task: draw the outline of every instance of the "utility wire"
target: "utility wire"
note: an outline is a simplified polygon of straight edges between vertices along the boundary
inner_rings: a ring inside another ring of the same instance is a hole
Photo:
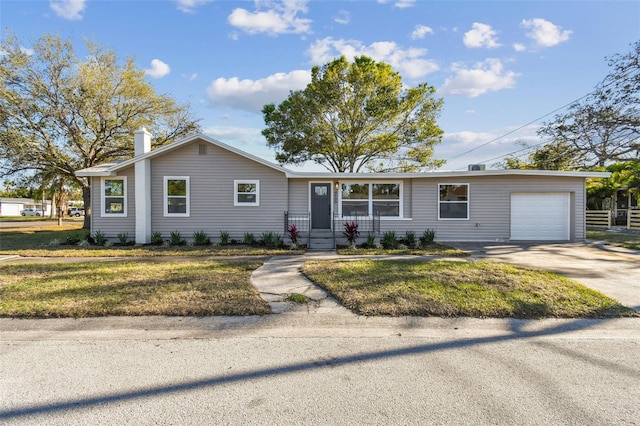
[[[610,81],[602,85],[606,81],[606,77],[601,84],[592,91],[558,108],[515,129],[493,139],[469,150],[445,160],[446,162],[460,158],[483,147],[506,137],[526,127],[539,121],[556,112],[566,108],[582,100],[583,99],[596,93],[615,83],[615,81]],[[531,149],[532,148],[549,143],[550,142],[544,142],[508,153],[501,156],[486,160],[483,162],[487,162],[506,157],[515,153]],[[627,74],[631,74],[631,70],[627,70]],[[462,168],[456,170],[462,170]]]
[[[550,115],[567,107],[589,96],[595,92],[591,92],[571,102],[548,113],[525,124],[520,126],[517,128],[506,133],[480,145],[455,156],[451,157],[445,161],[449,162],[448,161],[462,157],[483,147],[506,137],[520,130],[545,118]]]

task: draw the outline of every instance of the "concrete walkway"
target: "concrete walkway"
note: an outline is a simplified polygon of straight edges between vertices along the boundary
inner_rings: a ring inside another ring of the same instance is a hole
[[[452,245],[470,253],[469,259],[487,259],[551,271],[570,278],[599,291],[617,300],[624,305],[640,311],[640,252],[599,244],[571,243],[555,244],[460,243]],[[333,252],[311,252],[301,256],[277,256],[269,259],[252,274],[252,282],[265,300],[269,302],[274,313],[318,313],[351,316],[356,315],[340,305],[322,289],[316,286],[302,275],[301,270],[303,264],[310,260],[349,259],[345,256],[339,256]],[[309,304],[302,304],[286,300],[292,294],[301,294],[308,298]],[[428,258],[417,256],[392,256],[393,259],[407,258],[416,260]],[[349,258],[373,257],[378,258],[387,258],[387,256],[353,256]]]
[[[259,268],[252,273],[251,277],[252,283],[258,290],[262,298],[269,303],[274,313],[310,313],[355,316],[352,312],[342,306],[322,289],[311,282],[301,272],[302,266],[305,262],[318,259],[322,260],[333,259],[339,257],[333,252],[319,252],[317,253],[309,253],[302,256],[276,256],[269,259]],[[287,300],[293,293],[305,296],[309,300],[306,304]]]

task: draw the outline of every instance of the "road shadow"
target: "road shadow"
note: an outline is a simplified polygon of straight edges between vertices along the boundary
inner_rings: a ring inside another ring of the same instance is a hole
[[[509,333],[504,335],[451,340],[446,342],[430,343],[395,349],[361,353],[347,356],[318,360],[312,360],[275,367],[224,375],[218,375],[180,383],[149,387],[136,390],[91,396],[44,404],[30,404],[0,411],[0,421],[4,422],[26,417],[88,409],[94,407],[193,391],[256,379],[285,376],[303,372],[343,366],[347,365],[423,354],[497,343],[555,335],[588,329],[607,320],[581,319],[538,330],[524,330],[529,321],[513,320],[509,322]],[[612,363],[604,364],[598,360],[589,360],[599,366],[633,378],[639,377],[640,371],[621,368]],[[565,351],[567,355],[578,356],[582,361],[587,360],[583,354],[574,355]]]

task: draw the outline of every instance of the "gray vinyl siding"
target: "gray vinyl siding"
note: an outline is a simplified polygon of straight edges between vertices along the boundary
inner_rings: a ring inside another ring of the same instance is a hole
[[[228,232],[231,238],[241,240],[245,232],[252,232],[258,239],[260,234],[269,231],[284,234],[284,214],[288,205],[288,185],[284,173],[261,164],[211,144],[207,146],[206,155],[199,155],[199,144],[206,142],[197,140],[151,160],[151,190],[152,206],[151,223],[152,232],[160,232],[165,240],[169,238],[172,231],[179,231],[184,239],[190,240],[194,232],[204,231],[215,241],[222,231]],[[164,217],[164,176],[190,176],[190,217]],[[234,206],[234,180],[259,180],[259,206]]]
[[[288,211],[292,214],[308,214],[310,210],[309,201],[309,184],[311,182],[307,179],[289,179],[289,202]]]
[[[97,231],[103,232],[106,238],[114,242],[118,240],[117,237],[119,233],[127,233],[129,239],[135,239],[135,197],[134,166],[121,171],[116,176],[127,176],[127,217],[102,217],[102,178],[98,177],[92,178],[91,197],[92,210],[91,213],[91,228],[93,235]]]
[[[489,241],[510,240],[510,202],[512,193],[534,193],[538,192],[569,193],[571,202],[571,239],[585,239],[585,217],[584,178],[571,178],[519,176],[499,177],[493,176],[483,177],[475,177],[444,179],[415,179],[413,183],[413,201],[414,217],[410,227],[419,234],[426,229],[435,229],[437,241]],[[469,220],[438,220],[438,184],[469,184]],[[402,222],[395,225],[396,230],[402,227]]]

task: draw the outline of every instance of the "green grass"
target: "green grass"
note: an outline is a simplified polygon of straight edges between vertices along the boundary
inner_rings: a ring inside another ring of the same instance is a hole
[[[301,294],[297,293],[291,293],[293,294],[289,294],[286,300],[289,301],[300,304],[307,304],[310,300],[305,296]]]
[[[602,231],[587,231],[587,238],[591,240],[605,241],[612,245],[620,246],[626,248],[640,250],[640,234],[624,233],[617,233]]]
[[[0,316],[26,318],[163,315],[175,316],[256,315],[272,313],[268,304],[263,300],[250,282],[250,274],[260,266],[260,262],[210,261],[150,261],[59,263],[0,264]]]
[[[25,224],[16,224],[16,227],[0,229],[0,254],[19,255],[25,257],[147,257],[170,256],[265,256],[281,254],[302,254],[305,250],[290,250],[286,248],[280,249],[239,245],[231,246],[118,246],[104,247],[94,246],[84,247],[59,245],[61,244],[50,245],[51,241],[65,242],[68,235],[76,234],[85,235],[87,231],[82,230],[82,223],[65,222],[60,226],[55,224],[36,226]]]
[[[547,272],[482,261],[446,260],[379,260],[368,259],[352,261],[315,261],[304,263],[303,272],[310,280],[323,287],[345,306],[358,314],[372,316],[401,316],[486,317],[539,318],[552,317],[573,318],[636,315],[635,311],[598,292],[566,278]]]
[[[381,248],[364,248],[360,247],[356,248],[339,248],[336,253],[343,255],[414,255],[418,256],[429,255],[460,257],[468,256],[468,253],[452,247],[436,243],[433,243],[419,249],[403,248],[389,249]]]

